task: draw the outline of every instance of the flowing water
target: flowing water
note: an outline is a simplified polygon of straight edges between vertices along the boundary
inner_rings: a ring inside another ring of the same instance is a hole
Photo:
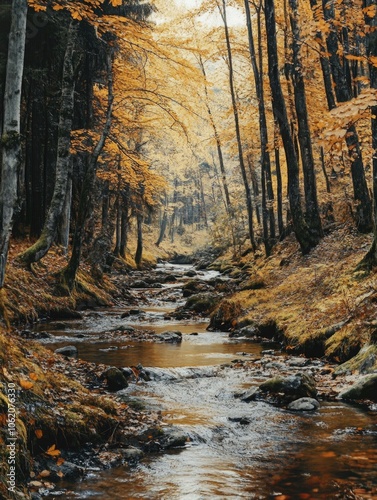
[[[171,302],[172,296],[180,297],[179,282],[165,287],[166,294],[149,291],[149,299],[140,307],[145,313],[125,319],[120,317],[125,308],[86,313],[83,322],[67,322],[64,330],[51,330],[55,337],[45,342],[52,348],[69,344],[77,345],[81,359],[122,367],[140,364],[147,368],[152,381],[132,384],[124,391],[126,397],[142,399],[149,408],[163,411],[164,422],[185,431],[190,438],[185,448],[149,457],[133,468],[123,467],[92,473],[81,483],[70,485],[71,494],[65,493],[64,498],[101,499],[105,500],[136,499],[194,500],[209,499],[328,499],[377,498],[377,409],[363,409],[339,402],[322,402],[320,410],[314,413],[297,414],[260,402],[244,403],[233,395],[263,380],[266,373],[255,379],[243,371],[230,368],[229,363],[236,358],[259,358],[264,347],[244,339],[232,340],[224,333],[206,331],[207,322],[163,320],[181,301]],[[183,343],[178,345],[130,341],[117,342],[102,339],[101,333],[125,324],[156,331],[177,330],[183,332]],[[172,266],[168,269],[182,279],[187,266]],[[136,296],[145,297],[146,290],[134,290]],[[208,279],[215,274],[204,273],[199,279]]]

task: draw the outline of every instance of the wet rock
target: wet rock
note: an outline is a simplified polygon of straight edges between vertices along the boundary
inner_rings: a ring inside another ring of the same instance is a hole
[[[135,332],[135,328],[129,325],[121,325],[119,326],[114,328],[110,331],[115,331],[113,332],[119,331],[129,333],[133,333]]]
[[[181,430],[172,428],[173,429],[168,429],[164,431],[164,434],[160,441],[163,448],[166,449],[176,448],[180,447],[184,447],[189,440],[189,436]]]
[[[120,369],[114,367],[110,367],[102,374],[100,378],[106,380],[107,387],[111,391],[117,391],[129,387],[125,376]]]
[[[287,364],[290,366],[298,367],[302,367],[307,365],[309,364],[309,360],[307,358],[301,357],[292,357],[287,360]]]
[[[137,464],[143,457],[144,453],[141,449],[131,446],[131,447],[121,450],[122,455],[125,460],[131,465]]]
[[[255,326],[245,326],[245,327],[235,330],[229,334],[229,337],[232,338],[244,337],[249,338],[260,338],[260,334],[258,328]]]
[[[138,315],[142,314],[143,311],[139,309],[130,309],[129,312],[130,315]]]
[[[312,411],[317,410],[320,406],[319,402],[316,399],[312,398],[304,397],[305,398],[300,398],[290,403],[287,408],[292,411]]]
[[[365,345],[360,351],[357,355],[352,358],[335,369],[334,374],[336,376],[340,375],[349,374],[356,371],[360,373],[365,374],[373,372],[377,369],[377,345]]]
[[[199,294],[193,295],[189,298],[183,308],[197,313],[210,313],[216,306],[220,299],[217,294],[209,293],[201,293]]]
[[[240,396],[240,400],[247,403],[255,400],[260,392],[259,388],[257,387],[253,387],[241,395]]]
[[[189,277],[193,277],[197,275],[197,272],[194,270],[190,270],[186,272],[185,271],[184,275]]]
[[[259,388],[262,393],[268,393],[286,401],[291,401],[303,397],[315,397],[317,393],[314,380],[311,376],[304,373],[298,373],[298,374],[285,377],[278,376],[270,379],[262,383]]]
[[[242,425],[248,425],[252,422],[251,421],[248,417],[229,417],[228,419],[229,421],[238,423]]]
[[[50,470],[52,474],[47,479],[54,481],[59,481],[63,479],[70,481],[75,481],[84,475],[84,468],[77,465],[73,463],[66,461],[59,466],[55,462],[50,461],[48,470]]]
[[[76,347],[74,346],[64,346],[66,347],[59,348],[55,350],[55,353],[60,354],[64,356],[71,357],[77,357],[78,353],[78,351]]]
[[[164,332],[155,335],[156,339],[162,342],[173,343],[181,343],[182,341],[182,333],[178,331],[164,331]]]
[[[135,280],[137,281],[133,281],[130,285],[131,288],[149,288],[150,286],[150,284],[143,280]]]
[[[189,280],[182,288],[182,293],[183,297],[189,297],[198,293],[203,292],[203,293],[207,290],[207,286],[205,284],[195,280]]]
[[[377,373],[375,374],[367,375],[363,377],[359,380],[354,385],[340,393],[339,397],[344,400],[356,400],[354,401],[362,400],[366,400],[377,401]]]
[[[66,323],[62,322],[55,322],[50,324],[50,328],[54,329],[55,330],[64,330],[69,326]]]
[[[198,336],[199,335],[198,332],[193,332],[189,335],[192,336]]]
[[[127,312],[122,313],[121,318],[122,319],[126,318],[130,316],[130,312],[129,311],[125,311]]]

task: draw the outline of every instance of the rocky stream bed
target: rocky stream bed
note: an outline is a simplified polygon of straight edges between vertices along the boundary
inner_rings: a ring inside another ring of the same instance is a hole
[[[199,271],[188,265],[161,264],[155,271],[118,277],[118,285],[124,289],[124,301],[110,309],[83,311],[80,319],[40,323],[35,329],[19,332],[23,336],[35,339],[63,355],[56,369],[63,373],[69,371],[93,391],[114,391],[128,409],[144,407],[147,411],[145,426],[132,437],[132,426],[125,443],[111,443],[94,451],[83,449],[79,458],[76,452],[66,458],[71,467],[55,487],[36,480],[34,487],[34,497],[41,495],[51,498],[152,499],[182,499],[193,500],[219,498],[297,499],[377,498],[377,416],[375,374],[364,377],[364,392],[356,394],[354,386],[361,376],[351,373],[335,377],[337,366],[322,359],[312,359],[284,353],[276,338],[264,338],[260,331],[242,329],[236,332],[208,331],[208,313],[237,286],[237,282],[214,271]]]

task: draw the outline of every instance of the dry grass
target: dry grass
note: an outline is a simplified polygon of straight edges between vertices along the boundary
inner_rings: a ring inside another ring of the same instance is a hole
[[[284,332],[287,343],[293,347],[298,345],[302,346],[316,339],[323,339],[324,332],[331,326],[346,320],[347,324],[325,342],[326,354],[335,358],[344,359],[358,347],[369,340],[371,333],[369,322],[377,318],[377,296],[376,289],[377,277],[373,273],[368,276],[355,273],[355,268],[369,247],[371,237],[361,235],[348,226],[343,226],[324,238],[318,246],[307,256],[301,255],[292,235],[277,246],[269,259],[255,258],[249,255],[242,260],[242,264],[248,266],[251,280],[256,276],[264,282],[264,288],[239,292],[231,299],[240,303],[244,312],[240,322],[252,321],[261,322],[269,318],[273,319]],[[223,267],[231,261],[230,256],[221,263]]]

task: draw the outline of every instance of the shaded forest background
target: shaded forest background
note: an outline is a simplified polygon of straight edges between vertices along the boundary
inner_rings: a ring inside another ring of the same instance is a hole
[[[377,193],[377,96],[377,8],[372,0],[287,1],[254,1],[206,0],[190,10],[178,4],[174,10],[155,1],[82,1],[2,1],[0,7],[0,112],[2,116],[2,166],[0,200],[2,221],[0,287],[5,283],[9,241],[22,245],[13,262],[31,268],[53,248],[66,257],[66,263],[56,277],[62,293],[75,287],[79,264],[84,260],[99,281],[114,263],[142,267],[146,263],[145,234],[149,253],[162,246],[171,252],[202,245],[204,241],[223,249],[230,248],[236,258],[249,251],[270,256],[277,243],[293,233],[303,255],[309,253],[326,234],[343,224],[352,224],[356,231],[375,234],[371,246],[359,267],[368,270],[376,264],[375,197]],[[18,84],[7,65],[13,53],[21,79]],[[8,42],[14,29],[25,52],[24,56]],[[18,110],[10,105],[8,89],[21,96]],[[12,12],[19,21],[24,16],[23,28],[11,25]]]

